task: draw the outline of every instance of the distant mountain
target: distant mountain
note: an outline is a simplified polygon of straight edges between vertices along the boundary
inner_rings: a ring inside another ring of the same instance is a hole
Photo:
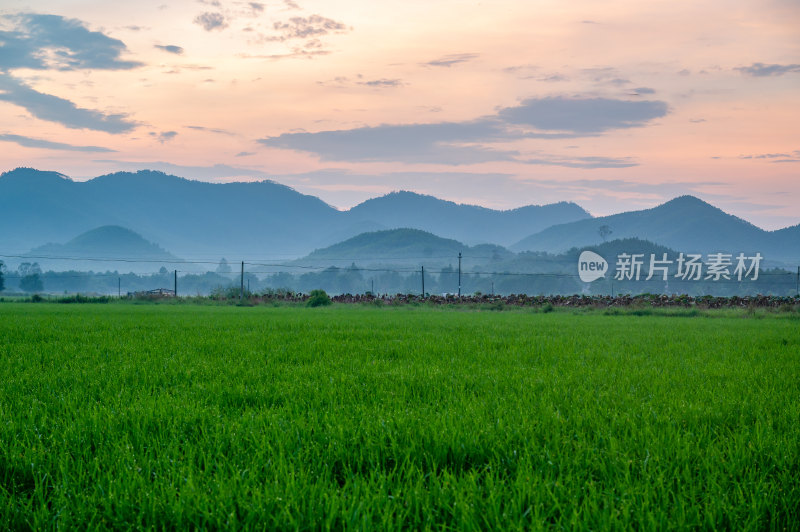
[[[56,244],[52,243],[37,247],[30,251],[30,255],[69,257],[98,257],[103,258],[136,257],[146,259],[177,260],[177,258],[157,245],[147,241],[138,234],[128,229],[117,226],[102,226],[79,235],[64,244]]]
[[[367,201],[347,211],[338,211],[321,200],[271,181],[217,184],[190,180],[153,171],[125,172],[106,175],[78,183],[59,173],[20,168],[0,175],[0,253],[18,254],[50,242],[66,242],[78,235],[105,225],[123,227],[185,259],[236,259],[283,258],[289,261],[366,232],[396,229],[415,229],[472,246],[470,253],[476,256],[494,256],[493,248],[476,251],[475,244],[510,245],[514,251],[532,250],[559,253],[574,247],[592,246],[603,242],[597,228],[606,224],[613,232],[606,239],[639,238],[682,251],[747,253],[760,252],[768,259],[796,265],[800,262],[800,225],[768,232],[693,197],[683,196],[651,209],[595,218],[573,203],[523,207],[505,211],[460,204],[410,192],[397,192]],[[440,242],[428,246],[436,253],[452,254],[451,245]]]
[[[794,257],[800,257],[800,224],[788,227],[770,232],[774,240],[780,243],[788,243],[789,247],[794,250]],[[800,263],[800,260],[796,261]]]
[[[455,263],[460,252],[465,260],[485,262],[507,258],[515,255],[500,246],[486,244],[470,247],[456,240],[443,238],[422,230],[404,228],[364,233],[326,248],[317,250],[297,262],[319,265],[353,262],[362,265],[367,265],[379,263],[427,265]]]
[[[49,243],[35,248],[25,255],[32,261],[38,262],[43,269],[61,270],[66,269],[132,271],[153,271],[165,264],[173,265],[181,260],[163,249],[159,246],[146,240],[131,230],[117,226],[102,226],[79,235],[63,244]],[[141,263],[132,262],[126,263],[118,259],[131,259],[149,262]],[[112,259],[107,261],[98,259]]]
[[[489,243],[509,245],[530,234],[554,225],[589,218],[590,214],[576,204],[564,202],[540,206],[527,206],[511,210],[499,211],[477,206],[460,204],[406,191],[400,191],[366,201],[352,208],[347,215],[354,220],[369,220],[388,228],[415,228],[434,233],[443,237],[456,239],[468,244]]]
[[[765,231],[737,217],[731,215],[693,196],[682,196],[651,209],[635,211],[552,226],[521,240],[510,248],[516,251],[547,251],[551,253],[560,253],[574,247],[579,248],[597,245],[604,242],[598,230],[603,226],[608,226],[612,232],[608,238],[640,238],[681,251],[706,253],[721,252],[737,253],[741,252],[750,253],[761,252],[765,259],[779,261],[800,261],[800,226],[774,231]]]
[[[574,274],[577,266],[578,258],[581,252],[587,249],[599,254],[613,264],[617,256],[622,253],[636,253],[648,256],[652,253],[661,256],[664,252],[671,256],[676,255],[676,251],[661,245],[646,240],[635,238],[613,239],[599,244],[582,247],[576,247],[557,253],[551,253],[540,251],[528,251],[517,253],[512,252],[492,267],[505,271],[531,273],[560,272]]]
[[[28,169],[18,169],[0,176],[0,247],[19,250],[54,241],[64,241],[78,234],[103,225],[116,225],[126,227],[186,258],[233,256],[256,257],[273,254],[303,255],[317,246],[329,243],[328,234],[344,234],[347,223],[340,223],[341,213],[317,198],[301,194],[288,187],[272,182],[217,184],[194,181],[151,171],[105,175],[86,182],[75,182],[59,174]]]
[[[472,242],[509,242],[554,223],[576,220],[589,215],[576,205],[565,204],[500,211],[464,205],[410,193],[398,193],[371,200],[348,211],[339,211],[315,197],[306,195],[272,181],[218,184],[190,180],[153,171],[123,172],[101,176],[85,182],[76,182],[61,174],[19,167],[0,176],[0,249],[18,252],[49,242],[64,242],[78,234],[105,225],[125,227],[187,259],[228,257],[257,258],[303,256],[314,250],[368,231],[406,227],[414,227]]]

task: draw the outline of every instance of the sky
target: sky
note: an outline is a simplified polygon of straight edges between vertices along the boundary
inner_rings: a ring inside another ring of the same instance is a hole
[[[0,5],[0,172],[23,166],[57,171],[79,180],[122,170],[154,169],[193,179],[215,182],[273,179],[342,209],[395,190],[410,190],[454,201],[502,209],[572,200],[597,216],[652,207],[679,195],[692,194],[768,230],[800,224],[800,2],[793,0],[622,1],[504,0],[485,1],[445,0],[274,0],[263,2],[212,0],[112,2],[65,0],[1,0]]]

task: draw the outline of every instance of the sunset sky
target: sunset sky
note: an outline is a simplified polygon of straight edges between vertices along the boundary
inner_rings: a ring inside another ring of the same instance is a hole
[[[343,209],[393,190],[411,190],[451,200],[505,209],[530,204],[575,201],[596,216],[650,207],[682,194],[692,194],[769,230],[800,223],[800,4],[796,0],[630,1],[297,0],[250,2],[224,0],[111,2],[56,0],[3,0],[0,4],[0,172],[23,166],[59,171],[79,180],[121,170],[155,169],[189,178],[216,182],[273,179]]]

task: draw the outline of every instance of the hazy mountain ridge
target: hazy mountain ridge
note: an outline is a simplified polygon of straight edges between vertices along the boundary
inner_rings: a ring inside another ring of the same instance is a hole
[[[502,245],[510,245],[527,235],[553,225],[592,217],[589,213],[575,203],[563,202],[547,205],[531,205],[509,210],[495,210],[473,205],[466,205],[408,191],[398,191],[376,198],[370,199],[352,208],[347,214],[357,220],[372,220],[388,228],[412,228],[434,233],[439,236],[459,240],[467,244],[490,243]]]
[[[396,229],[365,233],[325,248],[316,250],[296,263],[323,266],[329,265],[346,267],[352,262],[359,266],[368,266],[377,264],[441,266],[458,264],[458,253],[462,253],[464,270],[468,271],[477,267],[487,267],[495,271],[504,271],[522,273],[532,273],[573,272],[582,248],[572,248],[561,253],[533,252],[515,253],[501,246],[485,244],[470,246],[452,239],[445,239],[430,233],[414,229]],[[650,241],[635,238],[613,240],[592,246],[592,250],[603,256],[612,264],[620,253],[635,253],[677,256],[677,251]]]
[[[598,229],[605,224],[611,228],[608,240],[639,238],[685,252],[762,253],[766,259],[791,264],[800,263],[800,225],[768,232],[694,197],[684,195],[653,208],[594,218],[572,202],[499,211],[477,206],[460,204],[410,192],[396,192],[372,199],[345,211],[339,211],[317,198],[271,181],[219,184],[196,181],[151,171],[125,172],[105,175],[85,182],[76,182],[59,173],[22,168],[0,175],[0,250],[21,253],[49,242],[66,242],[85,232],[110,225],[123,227],[185,259],[229,257],[258,258],[299,258],[366,232],[403,228],[422,232],[405,234],[407,250],[424,251],[427,245],[433,255],[454,254],[453,241],[464,250],[480,242],[492,242],[474,255],[509,258],[507,250],[499,246],[525,234],[510,248],[514,251],[544,251],[555,254],[603,243]],[[424,239],[443,239],[420,247]],[[422,240],[415,244],[411,242],[415,233]],[[393,256],[411,252],[394,250]]]
[[[109,225],[91,230],[81,234],[63,244],[49,243],[31,250],[29,255],[44,256],[56,256],[114,258],[121,257],[139,257],[146,259],[176,260],[177,258],[159,246],[146,240],[138,234],[124,227]]]
[[[42,269],[56,271],[74,269],[97,271],[119,271],[148,272],[157,269],[166,263],[172,266],[182,260],[155,244],[148,241],[139,234],[120,226],[109,225],[96,228],[81,234],[65,243],[49,243],[35,248],[19,259],[38,263]],[[119,259],[135,258],[138,262],[126,262]],[[186,266],[182,266],[181,270],[186,270]],[[63,257],[68,259],[58,259]]]
[[[369,230],[414,227],[448,237],[477,235],[480,227],[487,241],[502,241],[509,234],[525,234],[548,225],[551,219],[572,221],[589,215],[574,204],[525,207],[511,211],[497,211],[480,207],[460,205],[431,197],[412,194],[414,201],[422,197],[426,207],[409,207],[409,195],[388,195],[345,211],[339,211],[316,197],[302,194],[286,186],[270,181],[218,184],[196,181],[152,171],[123,172],[101,176],[85,182],[72,181],[59,173],[20,168],[0,175],[0,213],[0,247],[19,252],[50,242],[64,242],[80,234],[104,225],[115,225],[127,228],[183,258],[234,256],[255,257],[298,257]],[[452,220],[440,230],[435,225],[439,219]]]
[[[343,265],[350,261],[363,265],[385,264],[442,265],[456,263],[458,255],[461,252],[465,260],[484,263],[493,260],[514,256],[514,254],[501,246],[490,244],[481,244],[474,246],[469,246],[457,240],[444,238],[418,229],[402,228],[364,233],[328,247],[316,250],[307,256],[297,261],[298,264],[330,265]]]
[[[0,178],[0,209],[9,214],[0,220],[0,245],[26,250],[46,242],[65,241],[76,235],[103,225],[118,225],[129,229],[179,255],[206,254],[217,255],[247,253],[252,256],[275,252],[301,255],[313,249],[314,244],[327,244],[327,228],[338,227],[339,212],[315,197],[301,194],[287,187],[271,182],[216,184],[190,180],[151,171],[111,174],[84,182],[66,181],[42,185],[39,172],[25,169],[3,174]]]
[[[600,244],[604,241],[599,232],[600,227],[608,226],[612,232],[607,239],[638,238],[648,240],[670,248],[687,252],[712,253],[717,252],[736,253],[740,252],[751,253],[760,252],[769,260],[786,261],[791,262],[800,260],[800,225],[773,231],[766,231],[746,221],[692,196],[681,196],[651,209],[633,211],[553,226],[525,238],[510,247],[515,251],[546,251],[554,253],[564,252],[571,248],[581,248]]]

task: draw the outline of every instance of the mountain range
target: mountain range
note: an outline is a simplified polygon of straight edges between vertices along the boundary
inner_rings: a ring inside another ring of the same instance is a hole
[[[574,203],[563,202],[539,206],[531,205],[515,209],[500,211],[472,205],[465,205],[407,191],[399,191],[368,200],[354,207],[347,212],[348,217],[363,224],[376,223],[387,229],[400,228],[420,229],[447,238],[459,240],[467,244],[489,243],[508,246],[530,235],[554,225],[592,218],[589,213]]]
[[[563,223],[590,217],[587,212],[574,204],[566,203],[501,211],[455,203],[408,192],[392,194],[366,202],[347,211],[340,211],[318,199],[271,181],[219,184],[195,181],[151,171],[124,172],[101,176],[84,182],[77,182],[57,173],[21,168],[0,175],[0,247],[18,252],[51,242],[65,242],[79,234],[106,225],[126,227],[183,258],[208,257],[298,257],[364,232],[402,227],[416,228],[472,244],[487,242],[509,244],[555,223]]]
[[[397,192],[367,201],[346,211],[337,210],[314,196],[306,195],[272,181],[220,184],[195,181],[152,171],[108,174],[80,183],[58,173],[21,168],[0,175],[0,253],[21,254],[29,250],[42,254],[73,256],[77,248],[94,249],[102,256],[117,253],[187,258],[275,258],[331,261],[425,257],[457,255],[456,248],[476,257],[510,260],[514,252],[562,253],[572,248],[598,246],[606,240],[637,238],[684,252],[761,253],[768,260],[790,264],[800,263],[800,225],[768,232],[692,196],[678,197],[655,208],[594,218],[575,203],[561,203],[502,211],[451,202],[411,192]],[[118,249],[88,246],[90,242],[111,241],[128,244]]]
[[[510,248],[515,251],[545,251],[553,253],[594,245],[604,240],[599,229],[604,226],[611,232],[606,238],[620,239],[629,238],[643,239],[685,252],[713,253],[717,252],[753,254],[759,252],[769,260],[800,264],[800,225],[790,227],[775,231],[766,231],[692,196],[681,196],[651,209],[630,212],[554,225],[519,241]]]
[[[395,229],[365,233],[320,250],[316,250],[305,258],[295,261],[293,265],[334,266],[345,268],[353,263],[361,267],[392,265],[411,267],[416,272],[422,264],[427,268],[453,267],[458,264],[458,255],[462,254],[464,271],[485,270],[521,273],[573,273],[581,249],[573,248],[558,254],[541,252],[525,252],[515,253],[501,246],[486,244],[470,246],[452,239],[444,239],[430,233],[413,229]],[[592,250],[613,262],[615,257],[622,253],[633,253],[677,256],[677,251],[645,240],[634,238],[614,240],[591,246]]]

